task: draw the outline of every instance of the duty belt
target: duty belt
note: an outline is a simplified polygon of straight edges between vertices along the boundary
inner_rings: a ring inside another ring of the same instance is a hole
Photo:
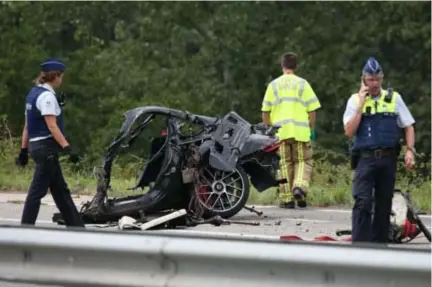
[[[360,152],[362,158],[370,158],[372,157],[378,159],[384,156],[396,156],[396,150],[394,149],[375,149],[373,150],[364,150]]]

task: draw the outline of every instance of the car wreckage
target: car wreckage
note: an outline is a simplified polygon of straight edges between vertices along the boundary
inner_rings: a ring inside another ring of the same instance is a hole
[[[259,215],[263,214],[245,205],[249,197],[251,183],[259,193],[277,185],[285,179],[278,179],[279,160],[278,149],[281,143],[276,136],[279,126],[268,126],[261,124],[251,124],[235,112],[231,111],[223,117],[210,117],[159,106],[145,106],[129,110],[124,114],[125,118],[118,134],[108,147],[103,157],[101,166],[95,169],[97,184],[96,194],[93,199],[82,206],[80,213],[86,224],[115,223],[123,222],[138,227],[141,223],[143,230],[155,228],[173,228],[177,226],[195,226],[202,223],[221,225],[244,208]],[[130,190],[142,189],[137,195],[120,198],[109,198],[112,167],[114,161],[122,150],[128,150],[136,140],[156,117],[162,117],[165,126],[159,134],[151,138],[147,161],[135,184]],[[393,210],[390,218],[389,243],[404,243],[412,240],[422,233],[431,241],[430,233],[421,220],[411,201],[409,194],[396,189],[392,204]],[[198,132],[184,132],[182,128],[188,125],[198,127]],[[52,220],[59,224],[64,224],[61,214],[55,213]],[[336,236],[351,235],[351,230],[339,230]],[[149,188],[149,192],[144,192],[144,188]],[[231,221],[233,223],[248,223]]]
[[[255,211],[245,206],[250,193],[250,183],[259,192],[278,185],[277,174],[279,167],[279,156],[277,152],[280,143],[276,136],[278,126],[252,125],[232,110],[223,117],[210,117],[159,106],[143,106],[128,111],[124,114],[125,119],[117,136],[104,154],[101,167],[94,169],[97,180],[97,191],[93,199],[82,206],[80,213],[86,223],[104,223],[119,221],[124,215],[145,221],[152,217],[176,210],[185,209],[189,218],[211,219],[216,216],[220,219],[228,219],[244,208]],[[165,126],[160,134],[152,138],[147,162],[132,190],[149,188],[149,191],[122,198],[109,198],[108,193],[110,185],[112,165],[121,150],[131,147],[136,139],[156,117],[163,117]],[[182,131],[185,125],[198,126],[198,131],[192,134]],[[53,218],[53,222],[62,223],[61,214],[56,213]]]

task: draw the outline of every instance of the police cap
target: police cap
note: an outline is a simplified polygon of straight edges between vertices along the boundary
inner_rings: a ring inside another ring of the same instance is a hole
[[[62,72],[66,69],[65,65],[61,60],[54,58],[49,58],[40,63],[41,70],[44,72],[55,71],[62,71]]]
[[[383,70],[377,60],[373,57],[369,57],[369,58],[366,62],[363,68],[363,74],[376,75],[383,75]]]

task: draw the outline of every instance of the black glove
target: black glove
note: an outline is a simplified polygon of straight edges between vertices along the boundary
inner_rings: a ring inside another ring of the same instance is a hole
[[[16,163],[18,166],[25,167],[28,163],[28,149],[26,148],[21,148],[19,155],[16,159]]]
[[[77,152],[74,152],[69,145],[65,147],[64,146],[63,150],[69,157],[69,161],[73,163],[77,163],[80,159],[80,158]]]

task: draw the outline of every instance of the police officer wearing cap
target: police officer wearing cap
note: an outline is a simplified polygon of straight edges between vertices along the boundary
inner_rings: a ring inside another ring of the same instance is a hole
[[[415,153],[414,142],[415,138],[413,125],[415,121],[399,93],[391,89],[383,90],[382,85],[384,73],[376,58],[370,57],[364,65],[361,78],[361,87],[358,93],[352,95],[348,101],[343,118],[345,135],[353,139],[352,156],[352,166],[355,170],[353,180],[352,194],[355,201],[352,212],[352,242],[369,242],[386,243],[388,239],[392,201],[396,177],[397,158],[400,151],[400,128],[405,130],[406,151],[404,159],[406,168],[412,168],[414,164],[414,157]]]
[[[40,64],[41,72],[36,81],[37,85],[32,88],[27,96],[25,110],[26,117],[22,137],[21,150],[16,162],[19,166],[25,166],[28,162],[28,151],[35,162],[35,171],[33,177],[24,206],[21,222],[23,224],[34,225],[38,216],[39,211],[42,198],[46,195],[49,188],[56,205],[63,217],[67,226],[85,227],[83,221],[72,199],[70,191],[64,179],[59,161],[59,150],[68,154],[71,162],[76,162],[80,159],[72,150],[64,135],[63,120],[63,116],[62,109],[59,104],[54,89],[61,87],[65,69],[65,65],[59,60],[50,58]]]

